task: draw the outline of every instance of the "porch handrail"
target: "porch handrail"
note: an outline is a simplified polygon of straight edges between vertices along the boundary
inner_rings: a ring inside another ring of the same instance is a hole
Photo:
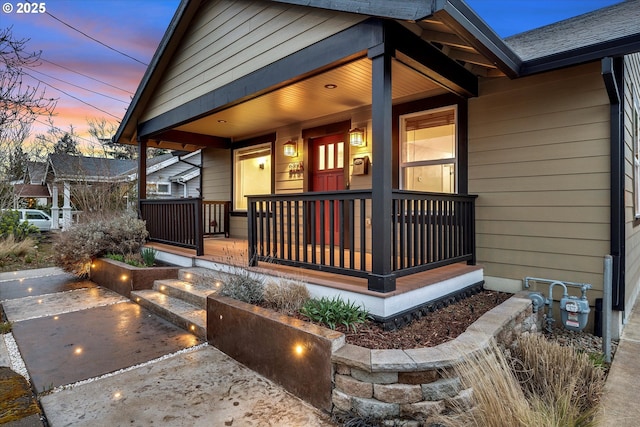
[[[392,235],[387,237],[375,235],[370,226],[372,191],[348,191],[313,193],[248,196],[248,246],[250,264],[255,265],[260,261],[270,262],[344,274],[359,277],[368,277],[372,270],[367,258],[373,244],[392,244],[392,272],[397,277],[460,262],[475,264],[475,200],[477,196],[397,190],[392,191]],[[328,232],[315,233],[311,228],[319,228]]]
[[[197,250],[196,255],[204,255],[203,225],[202,216],[202,198],[185,198],[183,199],[145,199],[139,200],[139,215],[145,221],[150,241],[168,244]]]

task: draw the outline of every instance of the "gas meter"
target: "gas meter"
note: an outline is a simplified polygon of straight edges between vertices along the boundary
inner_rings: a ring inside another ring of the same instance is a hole
[[[590,309],[588,300],[585,297],[567,296],[566,295],[561,298],[560,303],[561,318],[564,327],[569,330],[576,331],[582,331],[586,326]]]

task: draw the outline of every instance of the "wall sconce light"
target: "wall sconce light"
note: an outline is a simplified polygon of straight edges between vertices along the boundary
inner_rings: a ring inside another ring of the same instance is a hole
[[[297,156],[297,142],[292,140],[287,141],[283,146],[283,152],[284,156],[293,157]]]
[[[366,145],[365,137],[364,136],[365,134],[364,129],[360,128],[354,128],[349,131],[349,135],[350,145],[356,147],[361,147]]]

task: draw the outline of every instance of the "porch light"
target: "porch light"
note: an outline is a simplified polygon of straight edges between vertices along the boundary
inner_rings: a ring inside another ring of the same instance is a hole
[[[290,157],[294,157],[297,156],[297,144],[294,140],[289,140],[288,142],[283,145],[283,152],[284,156]]]
[[[354,128],[349,131],[349,135],[350,145],[356,147],[361,147],[366,145],[365,139],[364,136],[364,130],[361,128]]]

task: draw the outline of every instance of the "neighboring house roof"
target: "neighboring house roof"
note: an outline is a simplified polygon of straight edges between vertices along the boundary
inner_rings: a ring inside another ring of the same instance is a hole
[[[200,176],[200,168],[198,167],[194,167],[173,176],[168,179],[172,182],[187,182],[199,176]]]
[[[126,179],[128,175],[137,168],[137,160],[132,160],[101,158],[81,156],[74,156],[66,154],[51,154],[49,157],[49,165],[55,176],[55,180],[60,180],[67,179],[72,180],[76,179],[79,180],[99,182],[104,181],[116,181]]]
[[[27,172],[30,184],[41,184],[45,182],[46,170],[47,166],[46,162],[42,162],[28,161],[27,164]]]
[[[14,185],[14,194],[19,197],[24,198],[47,198],[51,197],[48,187],[44,185],[22,184]]]

